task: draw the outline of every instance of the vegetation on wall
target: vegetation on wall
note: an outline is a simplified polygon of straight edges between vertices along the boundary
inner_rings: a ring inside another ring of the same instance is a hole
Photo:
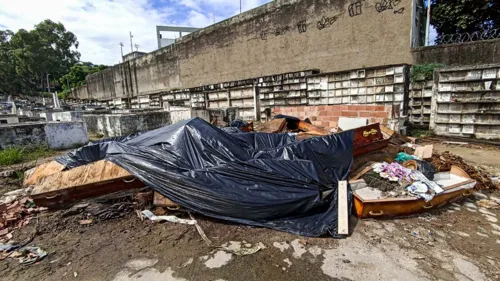
[[[444,64],[431,63],[427,64],[413,65],[411,73],[411,82],[424,81],[433,80],[433,75],[436,68],[440,68],[444,67]]]

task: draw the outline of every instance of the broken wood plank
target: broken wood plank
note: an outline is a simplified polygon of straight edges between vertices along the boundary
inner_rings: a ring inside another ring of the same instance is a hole
[[[155,190],[154,194],[153,205],[158,207],[175,208],[179,208],[180,206],[174,202],[157,192]]]
[[[300,131],[307,132],[313,132],[318,135],[329,135],[330,133],[330,132],[324,129],[311,124],[304,121],[299,121],[297,124],[297,126]]]
[[[415,143],[415,140],[413,140],[406,136],[404,136],[385,126],[381,125],[380,124],[380,128],[385,139],[390,139],[390,142],[394,144],[399,145],[404,144],[409,142],[411,143]]]
[[[354,177],[353,175],[350,179],[350,181],[354,181],[359,179],[364,175],[373,169],[374,162],[369,162],[363,166],[355,172]]]
[[[347,182],[348,181],[340,181],[338,185],[338,234],[341,235],[348,235],[349,233],[349,224],[348,205]]]
[[[278,118],[280,119],[274,119],[268,122],[264,123],[261,124],[261,128],[259,130],[260,132],[267,133],[278,133],[283,132],[286,126],[286,119],[282,118]]]

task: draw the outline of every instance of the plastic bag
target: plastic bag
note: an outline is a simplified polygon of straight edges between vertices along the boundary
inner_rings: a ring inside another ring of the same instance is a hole
[[[88,164],[97,160],[106,159],[122,167],[148,186],[180,205],[207,216],[239,223],[270,228],[307,236],[320,236],[328,233],[337,238],[337,192],[338,182],[347,179],[353,160],[353,146],[354,132],[350,131],[298,142],[295,137],[287,134],[241,133],[229,134],[198,118],[194,118],[118,141],[115,140],[89,144],[57,159],[58,162],[69,168]],[[352,193],[349,188],[348,199],[349,213],[352,209]]]

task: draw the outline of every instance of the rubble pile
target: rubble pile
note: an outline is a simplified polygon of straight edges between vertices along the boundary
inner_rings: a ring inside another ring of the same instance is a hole
[[[0,199],[0,241],[6,242],[11,239],[13,230],[27,225],[35,215],[48,209],[45,207],[37,207],[33,200],[27,196],[27,191],[23,188],[18,190],[12,191],[5,194]]]
[[[434,153],[431,161],[430,161],[437,171],[449,171],[452,166],[456,166],[460,168],[466,172],[469,176],[477,182],[475,188],[476,190],[493,189],[498,188],[495,184],[491,179],[491,176],[484,172],[477,169],[473,166],[466,163],[460,156],[454,155],[448,151],[441,154]]]

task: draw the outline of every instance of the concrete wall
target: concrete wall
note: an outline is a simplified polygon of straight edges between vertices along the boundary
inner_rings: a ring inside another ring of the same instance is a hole
[[[434,82],[430,121],[430,128],[438,135],[470,137],[489,139],[500,139],[500,64],[489,65],[462,67],[455,67],[439,69],[436,72],[436,77]]]
[[[383,65],[411,63],[410,40],[412,21],[412,0],[396,1],[393,8],[388,9],[389,5],[380,5],[379,0],[352,1],[340,0],[278,0],[183,37],[175,44],[135,59],[117,65],[87,77],[86,81],[89,99],[108,99],[156,93],[177,88],[188,88],[205,85],[308,69],[319,69],[326,72]]]
[[[72,91],[68,94],[68,98],[73,99],[85,99],[83,100],[89,99],[89,97],[86,85],[80,87],[72,89]]]
[[[0,115],[0,123],[5,124],[14,124],[19,123],[19,119],[18,116],[14,115]]]
[[[61,121],[65,122],[74,121],[83,121],[83,116],[84,112],[82,111],[68,111],[64,112],[52,112],[52,121]]]
[[[34,124],[30,124],[4,125],[0,126],[0,150],[10,146],[34,146],[39,145],[46,144],[46,137],[44,129],[46,124],[44,123],[38,123]]]
[[[47,145],[53,149],[64,149],[79,146],[85,144],[88,140],[86,127],[84,122],[53,122],[49,123],[43,122],[44,123],[21,124],[6,126],[8,125],[0,126],[0,150],[10,146],[30,146]]]
[[[47,122],[48,121],[60,121],[64,122],[77,121],[83,121],[83,116],[84,112],[82,111],[64,111],[62,112],[44,112],[40,113],[40,117],[45,118]]]
[[[198,117],[205,120],[205,121],[210,122],[210,116],[209,111],[205,110],[182,110],[178,111],[174,111],[170,112],[171,122],[172,124],[185,120],[193,118]]]
[[[116,114],[94,115],[84,115],[84,119],[87,125],[88,133],[92,135],[102,135],[108,137],[120,136],[156,129],[171,124],[170,113],[163,111],[159,111],[157,112],[131,114]]]
[[[88,142],[88,137],[87,130],[85,122],[59,122],[47,123],[44,128],[45,133],[46,137],[46,141],[50,148],[55,149],[65,149],[72,148],[84,145]]]
[[[500,39],[493,40],[490,40],[456,44],[416,48],[411,51],[414,59],[414,64],[441,63],[447,66],[474,65],[500,63]]]
[[[42,118],[46,118],[44,119],[49,122],[49,121],[53,121],[52,118],[52,113],[50,112],[42,112],[38,115]]]

